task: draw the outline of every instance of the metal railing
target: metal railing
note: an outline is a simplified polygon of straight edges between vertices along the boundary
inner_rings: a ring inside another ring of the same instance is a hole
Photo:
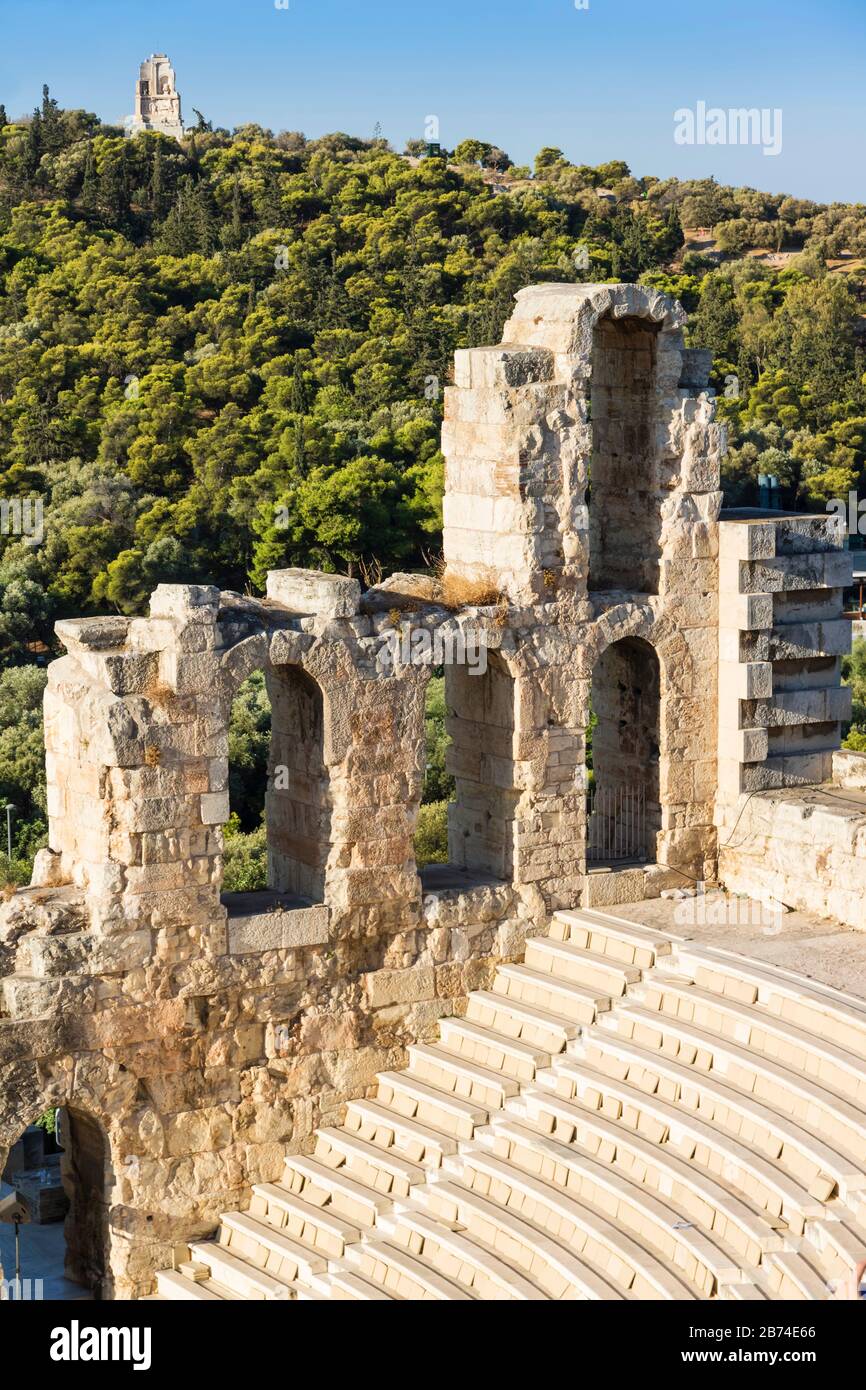
[[[587,862],[608,863],[630,860],[645,861],[647,856],[646,788],[644,784],[624,784],[612,786],[597,786],[590,789],[587,801]]]

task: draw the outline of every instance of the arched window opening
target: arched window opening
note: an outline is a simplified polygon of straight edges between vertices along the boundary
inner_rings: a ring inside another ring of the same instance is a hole
[[[229,783],[231,815],[225,831],[224,899],[231,915],[265,911],[274,906],[290,908],[322,903],[330,838],[330,798],[328,773],[324,758],[324,700],[318,684],[298,667],[285,666],[254,673],[240,688],[234,702],[229,731]]]
[[[272,729],[266,804],[269,886],[280,893],[297,896],[315,904],[323,901],[330,833],[330,801],[328,773],[324,758],[324,703],[320,686],[300,668],[285,666],[269,671],[267,684],[272,708]]]
[[[455,779],[446,766],[448,749],[451,742],[446,725],[445,679],[443,671],[440,667],[430,676],[425,697],[425,768],[421,803],[418,814],[414,844],[417,865],[423,879],[431,876],[425,872],[432,865],[445,865],[448,861],[448,808],[455,798]]]
[[[655,431],[657,326],[642,318],[607,319],[599,320],[594,333],[591,391],[592,437],[589,495],[590,554],[589,587],[591,591],[623,590],[640,593],[658,593],[661,519],[658,487]]]
[[[652,647],[640,639],[628,637],[609,646],[598,660],[592,678],[591,781],[588,798],[587,860],[595,864],[654,863],[661,820],[659,781],[660,673],[658,659]]]
[[[447,863],[431,864],[420,871],[424,889],[464,887],[493,882],[512,882],[514,869],[514,817],[518,794],[514,784],[513,740],[514,736],[514,682],[499,654],[487,652],[483,672],[477,665],[449,664],[444,669],[444,719],[446,739],[445,768],[454,779],[452,796],[447,806]]]
[[[113,1180],[107,1139],[100,1125],[91,1117],[72,1109],[49,1110],[25,1130],[10,1149],[0,1183],[0,1199],[13,1198],[26,1209],[28,1219],[19,1225],[17,1247],[14,1223],[0,1222],[0,1265],[3,1271],[4,1291],[11,1300],[51,1299],[60,1300],[100,1299],[108,1294],[108,1243],[110,1193]]]

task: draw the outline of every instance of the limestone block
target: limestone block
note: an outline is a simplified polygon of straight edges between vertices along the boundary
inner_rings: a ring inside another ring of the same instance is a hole
[[[331,618],[349,618],[358,615],[361,591],[357,580],[316,571],[301,569],[287,569],[269,572],[267,582],[267,597],[295,613],[308,614]]]
[[[216,586],[198,585],[160,584],[152,594],[150,602],[150,617],[156,619],[170,619],[182,625],[193,623],[202,624],[215,622],[219,611],[220,591]]]
[[[835,784],[845,789],[866,791],[866,754],[843,749],[834,752],[832,756],[832,777]]]
[[[37,851],[34,862],[31,880],[31,887],[58,887],[63,881],[61,857],[49,848],[44,848]]]
[[[55,632],[61,642],[70,653],[81,655],[82,650],[95,651],[115,650],[123,647],[130,625],[131,619],[117,615],[115,616],[84,619],[69,619],[58,621],[55,625]]]
[[[376,1009],[396,1004],[413,1004],[425,999],[432,999],[436,996],[435,973],[432,966],[421,966],[406,970],[381,970],[361,976],[366,1002],[370,1008]]]
[[[768,739],[768,731],[764,728],[751,728],[739,730],[737,737],[736,755],[741,763],[755,763],[762,762],[768,755],[769,748]]]
[[[720,524],[720,548],[722,553],[737,560],[754,561],[772,558],[776,555],[776,530],[773,522],[759,521],[750,522],[726,521],[723,514]]]
[[[152,936],[150,930],[141,930],[108,937],[102,936],[93,938],[90,948],[90,968],[95,975],[125,975],[131,971],[143,968],[152,957],[153,949]]]
[[[737,593],[726,596],[720,603],[720,621],[723,626],[746,631],[772,628],[774,619],[773,597],[769,594],[744,594]]]
[[[212,825],[225,823],[229,819],[230,811],[229,794],[226,790],[203,794],[200,798],[201,822],[206,825]]]
[[[553,373],[553,358],[551,353],[535,348],[522,349],[518,346],[495,346],[459,350],[455,353],[454,372],[455,386],[465,389],[515,387],[531,382],[550,380]]]
[[[228,925],[229,954],[237,956],[253,954],[273,950],[291,950],[328,943],[330,914],[326,906],[319,905],[287,910],[275,910],[230,917]]]

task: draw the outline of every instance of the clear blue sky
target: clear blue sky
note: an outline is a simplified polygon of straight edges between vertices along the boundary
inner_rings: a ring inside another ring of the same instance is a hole
[[[272,0],[0,0],[0,96],[11,116],[33,107],[46,80],[62,105],[85,107],[114,122],[130,111],[138,62],[152,51],[166,51],[174,62],[187,120],[194,105],[216,124],[230,126],[252,120],[276,129],[299,129],[312,136],[339,129],[369,138],[377,122],[395,146],[422,133],[426,115],[439,115],[442,143],[451,147],[469,134],[502,145],[518,163],[529,162],[543,144],[559,145],[574,161],[592,163],[623,157],[635,173],[703,177],[828,201],[866,201],[866,0],[590,0],[587,12],[566,0],[289,0],[289,10],[277,10]],[[783,153],[771,158],[755,147],[679,146],[673,140],[673,112],[703,100],[710,106],[782,108]]]

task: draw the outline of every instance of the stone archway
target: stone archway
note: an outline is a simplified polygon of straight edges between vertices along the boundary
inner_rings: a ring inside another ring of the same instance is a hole
[[[661,675],[658,657],[650,644],[640,637],[623,637],[604,649],[592,673],[592,724],[591,732],[592,780],[587,838],[587,860],[596,864],[655,863],[658,834],[661,828],[660,766]]]
[[[647,826],[655,831],[655,861],[659,869],[675,871],[688,882],[705,876],[705,865],[714,855],[713,790],[715,779],[715,752],[711,722],[707,718],[707,700],[701,696],[702,678],[690,646],[676,624],[663,611],[659,600],[653,599],[641,604],[623,603],[605,612],[593,626],[583,658],[588,675],[593,676],[608,649],[631,642],[633,652],[649,647],[658,665],[657,812],[650,802]],[[649,733],[643,740],[645,755],[652,753]],[[656,785],[654,768],[650,789]]]
[[[12,1298],[72,1299],[90,1297],[99,1300],[110,1296],[112,1288],[110,1211],[114,1186],[110,1146],[106,1130],[94,1116],[76,1107],[48,1107],[20,1132],[8,1149],[0,1150],[0,1175],[4,1194],[15,1193],[26,1205],[30,1216],[20,1229],[17,1249],[7,1228],[0,1228],[4,1240],[0,1264]],[[15,1284],[16,1256],[20,1254],[21,1285]]]
[[[281,634],[278,644],[263,633],[253,635],[233,649],[223,665],[226,682],[223,702],[229,787],[231,783],[229,728],[232,704],[245,681],[256,673],[263,673],[270,707],[270,745],[262,792],[267,849],[267,892],[305,905],[325,903],[326,881],[331,844],[332,801],[329,750],[330,704],[323,681],[304,663],[308,644],[295,639],[298,634]],[[251,905],[234,903],[232,908],[248,910]]]
[[[110,1207],[113,1182],[108,1138],[102,1126],[94,1117],[79,1109],[65,1108],[58,1111],[58,1141],[62,1150],[61,1171],[69,1206],[65,1222],[66,1272],[68,1277],[91,1291],[94,1298],[100,1299],[108,1295],[110,1283]]]
[[[460,870],[510,884],[515,876],[515,813],[519,798],[514,759],[516,680],[506,661],[498,652],[486,652],[486,668],[482,674],[457,664],[445,667],[446,728],[452,740],[445,763],[456,779],[455,797],[448,814],[449,865]]]
[[[325,762],[325,704],[322,689],[311,675],[298,666],[276,666],[265,672],[271,707],[271,744],[265,801],[265,819],[267,831],[269,886],[279,893],[293,895],[314,903],[323,903],[330,838],[331,803],[329,770]]]

